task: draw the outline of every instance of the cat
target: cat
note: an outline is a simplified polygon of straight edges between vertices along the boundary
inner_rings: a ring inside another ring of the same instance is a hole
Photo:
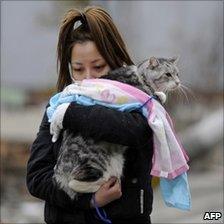
[[[122,177],[122,173],[125,159],[124,158],[124,153],[128,147],[101,141],[96,143],[93,139],[86,139],[80,135],[76,135],[68,130],[63,131],[63,138],[57,162],[54,168],[54,172],[53,179],[55,184],[56,184],[62,189],[73,199],[77,196],[77,192],[81,193],[92,192],[96,192],[104,182],[106,182],[110,177],[115,176],[120,180]],[[150,95],[155,95],[162,104],[166,101],[166,93],[177,88],[180,85],[179,72],[178,68],[176,64],[178,58],[161,58],[151,57],[136,65],[126,66],[113,70],[109,71],[106,75],[101,77],[101,78],[119,81],[136,87]]]
[[[119,81],[133,86],[147,93],[147,94],[157,96],[159,101],[164,104],[166,100],[166,95],[167,91],[173,90],[180,86],[179,70],[176,64],[178,57],[174,57],[169,59],[151,57],[149,60],[147,59],[140,63],[136,65],[128,66],[124,66],[118,69],[110,71],[106,76],[100,77],[103,78]]]

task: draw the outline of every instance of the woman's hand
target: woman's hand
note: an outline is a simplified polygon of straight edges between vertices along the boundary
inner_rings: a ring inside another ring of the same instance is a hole
[[[118,179],[114,177],[111,177],[107,182],[103,184],[100,188],[95,194],[95,201],[97,205],[97,206],[101,207],[115,200],[120,198],[122,195],[121,187],[120,183]]]

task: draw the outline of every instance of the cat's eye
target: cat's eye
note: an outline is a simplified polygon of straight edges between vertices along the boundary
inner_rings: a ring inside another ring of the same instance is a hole
[[[173,76],[169,73],[166,73],[167,78],[168,77],[169,77]]]

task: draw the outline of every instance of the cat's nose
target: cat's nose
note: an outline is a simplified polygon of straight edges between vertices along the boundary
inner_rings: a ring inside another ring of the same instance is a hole
[[[180,85],[180,81],[175,81],[175,83],[178,87]]]

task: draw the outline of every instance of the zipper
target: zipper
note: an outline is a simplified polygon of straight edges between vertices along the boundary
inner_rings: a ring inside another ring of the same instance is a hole
[[[140,214],[143,214],[144,208],[144,191],[142,188],[140,191]]]

